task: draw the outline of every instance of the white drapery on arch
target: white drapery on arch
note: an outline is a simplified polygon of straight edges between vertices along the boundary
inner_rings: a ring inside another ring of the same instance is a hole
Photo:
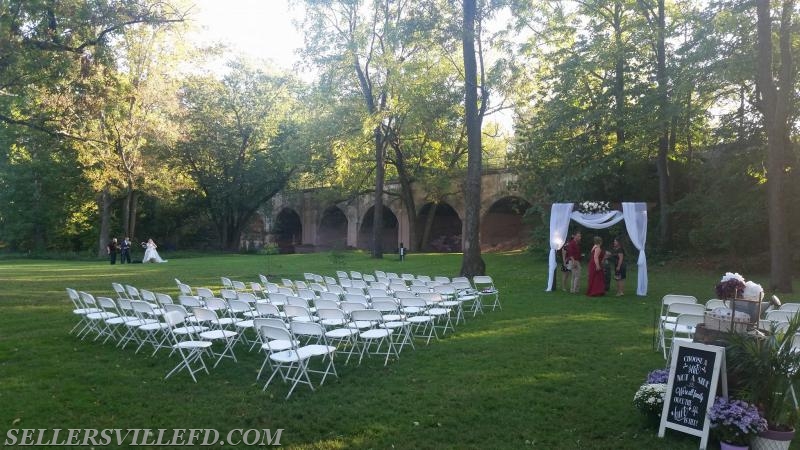
[[[574,220],[587,228],[596,229],[605,229],[624,219],[628,235],[632,243],[639,252],[638,265],[637,295],[642,296],[647,295],[648,281],[645,248],[647,229],[647,203],[640,203],[622,202],[622,212],[614,211],[592,214],[585,214],[573,210],[573,203],[556,203],[551,206],[550,230],[549,278],[546,291],[551,291],[554,279],[554,273],[557,267],[556,253],[564,244],[567,240],[570,220]]]

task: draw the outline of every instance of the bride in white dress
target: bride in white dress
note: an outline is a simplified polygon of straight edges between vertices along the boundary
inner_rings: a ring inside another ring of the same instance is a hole
[[[158,247],[151,238],[145,244],[143,241],[142,245],[146,250],[143,259],[142,263],[147,263],[151,262],[156,263],[160,263],[167,262],[167,260],[163,260],[159,255],[156,249]]]

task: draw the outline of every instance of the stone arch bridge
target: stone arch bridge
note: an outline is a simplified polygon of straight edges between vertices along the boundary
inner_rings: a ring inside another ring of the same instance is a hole
[[[341,248],[369,249],[371,245],[374,205],[374,195],[370,193],[360,195],[353,199],[341,201],[327,199],[324,190],[312,190],[284,192],[273,198],[270,214],[263,214],[256,218],[242,238],[242,248],[259,247],[267,243],[276,243],[282,253],[309,252]],[[406,248],[437,252],[460,252],[462,248],[463,220],[465,210],[464,197],[460,189],[453,189],[460,194],[451,194],[436,204],[427,199],[427,193],[419,189],[415,190],[414,199],[417,210],[416,217],[410,217],[399,196],[400,185],[396,183],[387,183],[384,196],[384,213],[383,250],[388,253],[395,251],[402,243]],[[515,188],[516,176],[505,171],[487,172],[482,177],[480,242],[484,251],[514,249],[524,247],[529,231],[523,220],[524,213],[531,205]],[[412,220],[417,221],[418,233],[427,237],[423,244],[421,235],[416,243],[410,242]]]

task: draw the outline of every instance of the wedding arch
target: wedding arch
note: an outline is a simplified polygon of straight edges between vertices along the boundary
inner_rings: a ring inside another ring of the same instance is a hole
[[[556,203],[551,206],[550,229],[549,277],[546,291],[553,291],[554,274],[557,267],[556,258],[556,252],[566,243],[570,220],[574,220],[585,227],[593,229],[604,229],[624,220],[629,238],[639,253],[637,264],[638,268],[637,295],[642,296],[647,295],[648,281],[645,248],[647,229],[647,203],[622,202],[622,211],[611,211],[595,213],[582,213],[578,211],[573,211],[574,203]]]

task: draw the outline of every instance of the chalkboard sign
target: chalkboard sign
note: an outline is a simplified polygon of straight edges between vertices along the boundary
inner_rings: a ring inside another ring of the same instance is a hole
[[[727,382],[725,374],[725,347],[686,342],[676,342],[672,352],[670,371],[658,437],[663,437],[666,428],[671,428],[689,434],[701,437],[700,449],[706,449],[710,425],[707,414],[716,397],[718,382],[722,381],[723,396],[727,396]]]

